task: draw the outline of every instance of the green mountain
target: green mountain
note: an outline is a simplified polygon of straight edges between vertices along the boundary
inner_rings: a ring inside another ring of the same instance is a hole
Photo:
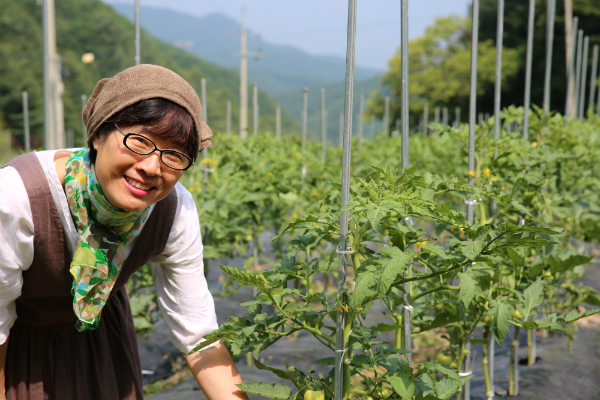
[[[141,6],[140,21],[142,27],[150,34],[200,57],[226,67],[239,69],[239,57],[232,56],[240,51],[239,36],[241,28],[238,22],[222,14],[212,14],[200,17],[185,14],[166,9]],[[249,38],[248,47],[249,51],[262,50],[262,58],[249,60],[249,82],[257,82],[260,88],[271,94],[276,94],[296,88],[302,88],[306,86],[320,85],[343,80],[345,75],[345,57],[312,55],[292,46],[277,45],[256,38],[255,32],[248,30]],[[356,80],[365,80],[378,75],[383,71],[355,66],[355,76]],[[116,11],[133,21],[134,15],[133,1],[126,4],[112,4]]]
[[[98,80],[112,76],[134,64],[134,29],[129,21],[99,0],[61,0],[56,3],[56,27],[57,49],[62,61],[62,73],[65,90],[63,98],[66,130],[70,129],[81,133],[81,94],[89,96]],[[33,149],[43,144],[43,52],[42,9],[35,0],[0,0],[0,30],[2,37],[0,44],[0,118],[18,141],[22,143],[23,127],[22,90],[29,93],[31,127]],[[152,37],[143,31],[141,36],[142,62],[160,65],[173,70],[182,76],[199,91],[201,78],[207,78],[207,121],[214,131],[225,131],[226,100],[231,99],[233,103],[233,133],[237,132],[239,108],[239,80],[235,71],[218,66]],[[262,91],[259,96],[262,117],[260,123],[265,130],[274,130],[275,120],[275,102]],[[282,110],[282,124],[284,132],[297,131],[298,124],[287,111]],[[82,55],[92,51],[96,57],[92,64],[84,64],[81,60]],[[75,134],[76,146],[83,142],[81,134]]]

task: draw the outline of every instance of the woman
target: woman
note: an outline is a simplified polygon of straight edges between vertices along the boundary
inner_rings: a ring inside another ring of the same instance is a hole
[[[199,151],[210,145],[211,131],[202,121],[200,100],[191,86],[174,72],[158,66],[139,65],[98,83],[83,112],[83,119],[88,131],[88,147],[77,151],[46,151],[18,156],[0,171],[0,399],[16,400],[26,399],[143,400],[141,369],[125,282],[145,262],[152,262],[159,308],[171,331],[174,343],[185,354],[217,327],[214,304],[203,275],[202,246],[198,216],[191,195],[178,181],[197,158]],[[185,357],[200,387],[209,399],[248,399],[236,385],[241,379],[228,351],[221,343]]]

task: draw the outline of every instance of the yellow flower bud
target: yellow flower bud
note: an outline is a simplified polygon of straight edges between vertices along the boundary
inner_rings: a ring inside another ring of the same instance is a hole
[[[473,171],[469,171],[468,174],[468,178],[471,179],[475,176],[475,172]]]
[[[489,168],[485,168],[483,172],[484,175],[486,176],[490,176],[491,171],[490,170]]]

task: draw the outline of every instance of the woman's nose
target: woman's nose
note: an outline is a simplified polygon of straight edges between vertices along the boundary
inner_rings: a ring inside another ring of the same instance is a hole
[[[137,168],[143,170],[147,175],[152,176],[160,175],[161,169],[160,153],[155,152],[145,157],[137,163]]]

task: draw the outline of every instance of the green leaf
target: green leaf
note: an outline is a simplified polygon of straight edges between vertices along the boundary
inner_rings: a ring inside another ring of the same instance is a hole
[[[399,274],[407,270],[408,266],[412,263],[413,257],[403,252],[398,247],[383,247],[377,252],[385,257],[390,257],[389,260],[381,261],[382,268],[380,276],[378,277],[377,288],[379,299],[382,300],[386,295],[392,283]]]
[[[327,358],[322,358],[315,361],[311,362],[311,364],[324,365],[335,365],[335,357],[325,357]]]
[[[138,331],[147,329],[151,329],[153,326],[150,322],[145,319],[141,317],[135,317],[133,318],[134,326],[135,330]]]
[[[512,202],[511,200],[511,205],[518,211],[525,215],[530,216],[532,216],[531,215],[530,211],[521,204],[518,202],[513,200]]]
[[[459,315],[451,315],[447,313],[443,313],[436,316],[434,320],[428,325],[422,326],[420,332],[422,332],[433,329],[437,328],[457,322],[461,321],[462,317]]]
[[[376,230],[380,223],[382,218],[386,216],[391,210],[387,206],[381,205],[377,205],[372,203],[368,203],[368,208],[366,212],[367,217],[372,227]]]
[[[542,304],[544,298],[543,293],[543,284],[541,280],[542,279],[538,279],[526,289],[523,294],[524,295],[523,308],[521,312],[526,320],[533,309],[541,304]]]
[[[145,310],[149,304],[154,298],[156,294],[143,294],[139,295],[132,295],[130,298],[130,304],[132,316],[134,317],[138,316],[141,312]]]
[[[276,384],[271,385],[264,383],[248,382],[250,383],[246,383],[236,384],[239,388],[248,393],[250,393],[276,400],[288,400],[292,395],[292,390],[287,386]]]
[[[350,298],[348,302],[348,314],[353,315],[357,308],[363,301],[368,296],[375,293],[374,287],[376,283],[376,276],[373,272],[370,271],[362,273],[356,280],[355,290],[351,293]]]
[[[476,240],[469,242],[464,245],[460,247],[460,250],[468,259],[473,260],[480,254],[482,249],[483,249],[484,243],[483,239],[478,238]]]
[[[595,306],[600,307],[600,299],[597,295],[593,294],[589,294],[583,301],[585,303]]]
[[[421,248],[422,252],[435,254],[435,255],[439,256],[443,259],[450,259],[453,257],[452,256],[448,254],[446,249],[443,247],[433,243],[431,243],[426,245]]]
[[[511,315],[511,309],[509,305],[505,303],[498,302],[494,308],[487,314],[493,316],[492,325],[492,331],[499,345],[501,346],[505,338],[508,331],[509,325],[509,319]]]
[[[221,269],[228,275],[235,280],[242,286],[252,286],[264,291],[268,291],[267,285],[268,283],[265,278],[258,274],[254,274],[248,271],[226,266],[221,265]]]
[[[298,374],[294,374],[288,371],[268,366],[264,365],[258,360],[254,358],[254,364],[258,369],[262,370],[266,370],[272,372],[280,378],[290,380],[299,390]]]
[[[460,297],[464,304],[466,308],[468,308],[477,291],[478,288],[476,280],[468,273],[459,273],[457,274],[459,281]]]
[[[186,356],[194,353],[210,345],[231,335],[235,335],[235,332],[232,330],[223,332],[217,331],[213,331],[212,333],[205,335],[204,341],[203,341],[186,354]]]
[[[434,382],[434,386],[437,397],[441,400],[447,400],[451,399],[458,390],[463,383],[461,383],[451,379],[442,379],[444,380]]]
[[[392,325],[381,323],[374,326],[370,327],[371,330],[376,332],[385,333],[395,331],[402,328],[402,326],[400,325]]]
[[[415,388],[414,383],[410,379],[410,375],[401,371],[399,371],[393,376],[386,378],[396,393],[401,396],[402,400],[412,400],[414,394]]]

